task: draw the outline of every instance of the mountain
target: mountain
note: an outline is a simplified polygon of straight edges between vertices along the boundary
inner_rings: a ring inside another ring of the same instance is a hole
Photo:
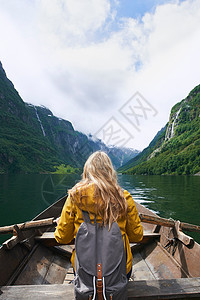
[[[54,167],[63,164],[78,168],[82,167],[89,154],[100,149],[106,151],[110,156],[116,168],[120,166],[134,156],[138,154],[136,150],[116,148],[110,148],[100,141],[94,141],[86,135],[75,130],[70,122],[60,118],[55,117],[51,111],[47,108],[42,106],[36,106],[24,102],[14,87],[13,83],[8,79],[0,61],[0,173],[19,172],[33,173],[50,172],[55,171]]]
[[[192,175],[200,172],[200,84],[191,91],[187,97],[173,107],[170,114],[169,121],[164,128],[159,131],[148,147],[143,150],[140,154],[118,169],[119,172],[131,174],[151,174],[168,175],[166,174],[175,175]]]

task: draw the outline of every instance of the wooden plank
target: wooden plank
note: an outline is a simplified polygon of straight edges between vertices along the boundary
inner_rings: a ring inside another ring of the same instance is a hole
[[[40,284],[62,283],[65,277],[66,273],[66,269],[69,268],[69,260],[62,256],[55,255],[51,250],[47,248],[42,245],[40,245],[36,250],[32,256],[31,260],[26,264],[24,268],[19,275],[14,284],[20,285],[33,284],[39,285]]]
[[[17,236],[12,236],[12,237],[4,242],[2,246],[4,249],[11,249],[19,243],[19,240]]]
[[[14,236],[13,236],[2,244],[2,248],[6,250],[10,250],[16,246],[16,245],[20,243],[24,245],[25,246],[30,250],[34,245],[35,244],[34,237],[36,233],[34,232],[31,236],[31,232],[29,232],[29,236],[30,237],[26,238],[26,235],[20,231],[18,235]]]
[[[35,236],[35,239],[39,241],[54,239],[55,239],[54,234],[54,232],[45,232],[40,236]],[[153,238],[160,237],[160,233],[156,233],[147,231],[144,231],[144,235],[143,233],[144,238]]]
[[[185,271],[186,272],[191,276],[189,277],[200,277],[200,245],[196,243],[194,245],[191,249],[185,246],[181,243],[178,243],[175,253],[174,257],[176,261],[180,262],[179,263]]]
[[[75,247],[75,245],[59,245],[57,246],[51,247],[51,250],[57,254],[57,255],[67,257],[65,258],[71,259],[72,252]]]
[[[54,236],[54,232],[45,232],[40,236],[36,236],[35,239],[38,240],[52,239],[56,238]],[[148,231],[144,231],[144,237],[150,238],[151,237],[159,237],[160,235],[160,233],[156,233]]]
[[[36,236],[35,239],[41,241],[39,240],[51,239],[55,239],[54,234],[54,232],[45,232],[40,236]]]
[[[145,260],[149,268],[154,275],[156,279],[169,279],[186,277],[190,277],[189,275],[182,267],[174,258],[172,255],[167,252],[159,242],[152,242],[142,249],[140,253]]]
[[[140,253],[135,253],[133,257],[133,269],[131,277],[134,281],[139,280],[151,280],[156,279],[152,272],[149,268],[146,262],[142,257]]]
[[[152,232],[144,231],[143,236],[145,238],[155,238],[160,237],[160,233],[156,233]]]
[[[44,245],[48,246],[52,246],[61,245],[57,243],[56,242],[54,235],[54,232],[45,232],[40,236],[35,236],[35,240],[42,242]],[[160,237],[160,233],[156,233],[147,231],[144,231],[143,238],[143,240],[139,243],[145,243],[149,241],[151,239],[155,239]],[[73,245],[75,241],[74,240],[68,245]]]
[[[200,299],[200,278],[179,278],[181,279],[161,280],[153,280],[131,281],[128,284],[128,300],[145,299],[186,299],[193,298]],[[1,288],[2,293],[0,296],[0,300],[21,300],[28,299],[41,300],[39,299],[48,300],[46,299],[73,300],[74,298],[74,288],[73,284],[55,284],[51,285],[40,285],[18,286],[9,286]]]
[[[176,223],[174,220],[163,218],[157,216],[147,215],[140,213],[139,215],[142,222],[154,224],[169,227],[175,227],[175,223]],[[187,223],[181,222],[180,223],[180,228],[187,231],[194,232],[200,232],[200,226]]]
[[[34,252],[37,248],[39,245],[36,244],[32,249],[28,255],[26,255],[22,261],[16,269],[12,274],[12,275],[6,283],[6,285],[12,285],[21,273],[24,268],[27,264],[28,262],[31,258]]]
[[[189,277],[200,277],[200,246],[198,243],[194,242],[194,244],[190,246],[186,246],[181,242],[178,241],[180,240],[174,240],[174,231],[172,228],[166,227],[162,227],[160,231],[161,235],[160,242],[163,248],[165,248],[166,246],[167,251],[172,257],[182,268],[185,272],[185,273],[189,274]]]
[[[54,257],[51,251],[43,246],[41,245],[37,248],[32,257],[21,272],[16,280],[14,284],[19,285],[24,285],[29,284],[34,285],[32,284],[38,285],[43,284],[46,275]]]
[[[31,228],[35,228],[44,227],[48,226],[55,225],[55,223],[54,218],[49,218],[47,219],[38,220],[34,221],[30,221],[14,225],[7,226],[1,227],[0,228],[0,234],[14,233],[12,232],[15,230],[15,225],[20,230],[27,230]]]
[[[74,298],[74,286],[69,284],[70,285],[59,284],[53,285],[49,285],[45,284],[47,285],[33,285],[25,286],[27,285],[17,286],[10,286],[4,287],[1,289],[3,293],[0,296],[0,300],[22,300],[26,299],[33,300],[52,300],[56,299],[63,300],[73,300]]]
[[[160,237],[160,233],[148,232],[144,231],[143,236],[143,238],[141,242],[139,243],[144,244],[145,244],[149,242],[150,240],[159,239]]]
[[[69,261],[65,260],[63,264],[63,259],[59,257],[54,257],[54,258],[51,264],[50,265],[46,275],[44,279],[43,284],[58,284],[63,283],[67,273],[67,270],[69,267],[71,265]]]
[[[40,242],[44,244],[45,246],[49,246],[47,247],[62,245],[58,243],[57,243],[54,236],[54,232],[44,232],[43,234],[39,236],[35,236],[35,240]],[[67,245],[71,245],[75,244],[75,240],[74,239]]]
[[[27,249],[21,245],[16,245],[14,251],[10,250],[4,250],[2,246],[2,248],[0,248],[0,286],[6,285],[8,281],[11,277],[12,275],[23,261],[25,257],[29,253],[28,249]]]
[[[186,299],[193,298],[200,299],[200,278],[178,278],[180,279],[158,280],[146,280],[129,282],[128,287],[128,300],[143,299]]]

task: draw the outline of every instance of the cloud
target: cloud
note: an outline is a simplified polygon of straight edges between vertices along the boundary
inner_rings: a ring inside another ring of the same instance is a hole
[[[200,72],[199,60],[200,42],[200,4],[199,0],[171,1],[157,6],[155,10],[147,13],[142,17],[136,19],[129,17],[117,18],[117,10],[121,5],[105,0],[87,0],[83,1],[61,0],[39,0],[28,6],[24,1],[17,3],[27,9],[29,21],[19,12],[15,15],[16,7],[4,5],[4,9],[0,14],[0,36],[5,42],[1,47],[2,61],[8,73],[25,100],[37,104],[42,104],[53,110],[54,114],[72,121],[75,128],[81,131],[95,133],[109,118],[113,116],[134,135],[134,139],[128,145],[140,149],[146,146],[157,132],[168,120],[170,110],[172,106],[186,96],[195,85],[199,84]],[[157,109],[158,113],[155,117],[149,115],[147,119],[141,119],[140,132],[135,131],[130,122],[120,114],[119,109],[137,90]],[[13,49],[13,43],[17,46]]]
[[[111,9],[109,0],[85,0],[83,1],[79,0],[73,1],[75,0],[50,0],[52,1],[44,0],[38,0],[37,3],[38,16],[39,28],[44,37],[52,41],[53,47],[58,43],[59,46],[71,46],[83,44],[87,42],[89,38],[92,38],[95,33],[103,27],[108,18],[112,17],[110,9]]]

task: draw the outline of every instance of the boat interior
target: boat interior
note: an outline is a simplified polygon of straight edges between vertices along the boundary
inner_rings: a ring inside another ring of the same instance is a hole
[[[52,227],[26,231],[21,237],[20,233],[4,243],[0,251],[1,271],[0,280],[1,284],[0,293],[0,300],[11,299],[27,299],[27,294],[30,299],[74,299],[73,292],[73,282],[74,274],[70,260],[71,254],[74,248],[74,244],[68,245],[61,245],[55,244],[54,233],[55,227],[51,226]],[[194,242],[186,246],[174,236],[174,229],[158,225],[143,223],[144,231],[144,237],[142,242],[138,244],[131,244],[133,256],[133,263],[132,274],[128,284],[128,299],[177,299],[200,298],[200,259],[197,258],[200,254],[200,245]],[[38,216],[35,220],[59,216],[65,199],[63,198]],[[154,215],[150,210],[137,203],[137,208],[140,213],[146,213]]]

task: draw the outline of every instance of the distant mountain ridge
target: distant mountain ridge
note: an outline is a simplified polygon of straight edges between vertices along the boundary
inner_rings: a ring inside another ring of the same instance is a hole
[[[32,105],[24,102],[14,87],[13,83],[8,79],[0,61],[0,153],[0,173],[17,172],[35,173],[44,172],[50,172],[54,171],[54,167],[61,164],[72,165],[70,166],[81,168],[90,153],[98,150],[102,150],[108,153],[112,160],[116,168],[127,162],[132,157],[138,154],[137,150],[117,148],[109,148],[99,140],[94,141],[84,134],[75,130],[70,122],[54,116],[52,112],[46,107]]]
[[[119,172],[131,174],[151,174],[168,175],[166,174],[175,175],[192,175],[200,172],[200,84],[191,91],[187,97],[173,107],[170,114],[169,121],[164,128],[159,131],[148,147],[143,150],[140,154],[118,169]]]

